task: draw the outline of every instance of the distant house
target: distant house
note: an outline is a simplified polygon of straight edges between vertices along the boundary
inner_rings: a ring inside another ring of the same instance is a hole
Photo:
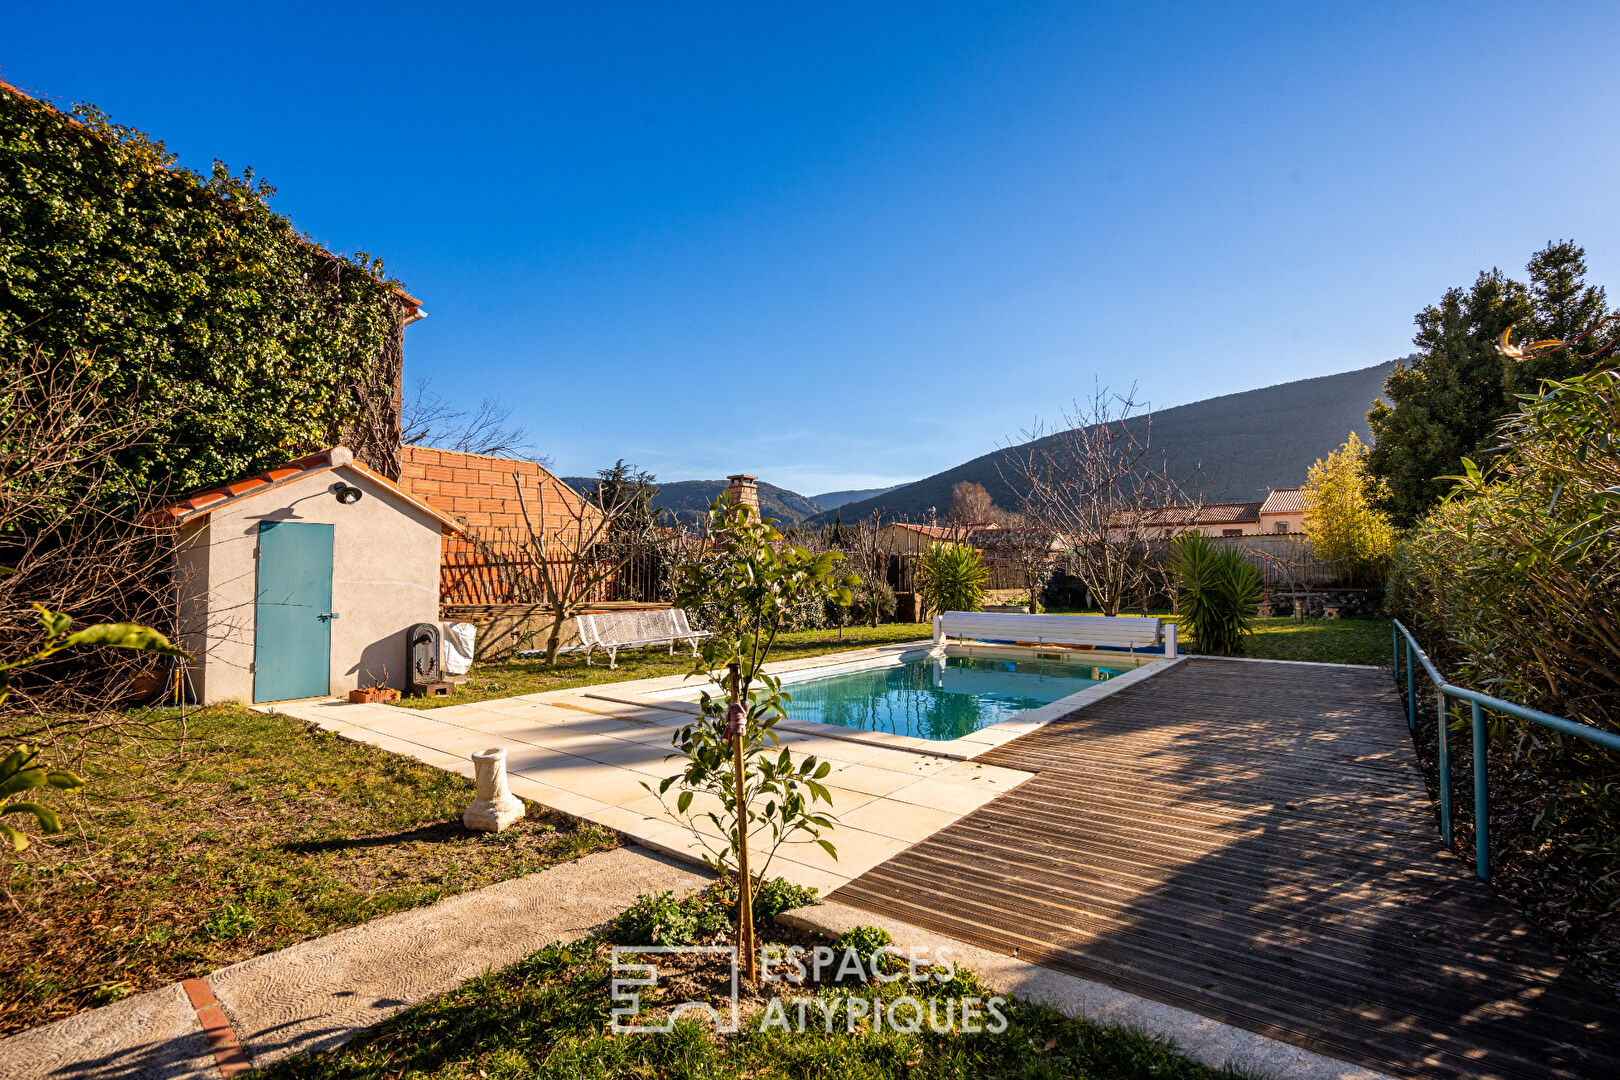
[[[1044,549],[1054,554],[1068,552],[1073,545],[1067,537],[1048,529],[1020,527],[1005,528],[993,527],[980,529],[967,536],[967,543],[982,549],[991,558],[1013,556],[1024,551],[1036,551]]]
[[[1272,489],[1265,500],[1206,504],[1198,507],[1180,506],[1152,508],[1142,512],[1140,528],[1154,534],[1165,536],[1196,532],[1209,536],[1233,536],[1298,533],[1303,531],[1303,494],[1300,488]],[[1117,539],[1135,532],[1121,516],[1118,527],[1110,529]]]
[[[1265,533],[1303,533],[1304,502],[1302,488],[1273,489],[1260,508],[1259,531]]]
[[[878,529],[879,545],[891,555],[900,554],[920,553],[935,543],[957,543],[972,542],[976,535],[1000,528],[992,523],[971,523],[956,525],[928,525],[896,522],[883,525]]]

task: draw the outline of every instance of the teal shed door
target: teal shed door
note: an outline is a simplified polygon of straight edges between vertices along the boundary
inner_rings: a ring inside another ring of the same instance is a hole
[[[296,522],[261,522],[259,526],[255,632],[254,701],[261,702],[320,696],[330,693],[330,648],[333,550],[333,525]]]

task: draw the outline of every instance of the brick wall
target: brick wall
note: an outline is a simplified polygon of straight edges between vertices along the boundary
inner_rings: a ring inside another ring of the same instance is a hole
[[[444,513],[473,528],[522,529],[524,524],[513,474],[517,474],[531,519],[539,528],[542,499],[546,508],[548,533],[569,515],[562,507],[578,508],[584,504],[582,498],[543,467],[533,462],[411,446],[403,447],[399,487]]]
[[[532,570],[523,508],[525,504],[535,530],[545,529],[547,560],[568,567],[577,538],[567,536],[583,526],[589,537],[595,512],[581,496],[535,462],[410,446],[403,447],[399,487],[470,528],[478,540],[447,535],[442,540],[440,582],[441,605],[533,602],[539,599]],[[616,583],[609,580],[596,589],[604,600],[613,597]],[[518,485],[522,485],[523,505],[517,497]]]

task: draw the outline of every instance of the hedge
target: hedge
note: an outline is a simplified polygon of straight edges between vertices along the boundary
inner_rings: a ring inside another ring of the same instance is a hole
[[[274,190],[247,171],[237,177],[218,161],[209,177],[180,167],[162,144],[81,104],[67,114],[0,83],[0,360],[14,370],[34,355],[85,365],[100,378],[101,393],[121,403],[150,432],[141,445],[120,454],[115,464],[114,499],[131,502],[246,475],[334,442],[348,441],[362,459],[389,475],[397,475],[401,326],[414,305],[382,274],[382,263],[361,253],[351,258],[324,251],[266,203]]]

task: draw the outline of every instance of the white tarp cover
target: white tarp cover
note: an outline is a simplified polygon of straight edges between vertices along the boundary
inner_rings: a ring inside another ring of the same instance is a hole
[[[468,673],[473,661],[476,629],[473,624],[465,622],[443,622],[441,626],[442,652],[442,663],[446,675],[462,675]]]

